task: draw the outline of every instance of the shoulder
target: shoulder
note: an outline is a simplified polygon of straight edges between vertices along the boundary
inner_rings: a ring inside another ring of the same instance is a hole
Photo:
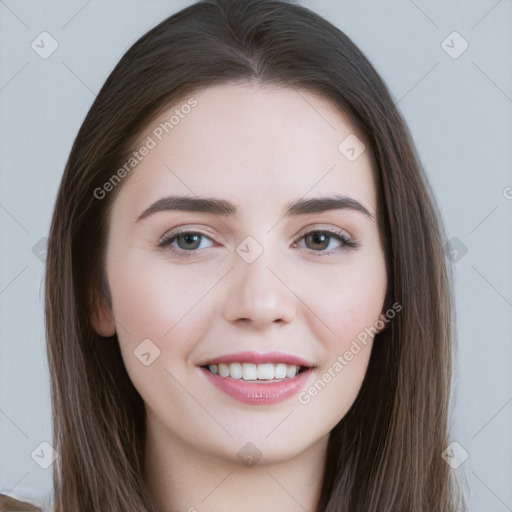
[[[6,495],[0,493],[0,512],[41,512],[41,508],[38,507],[28,502],[22,501]]]

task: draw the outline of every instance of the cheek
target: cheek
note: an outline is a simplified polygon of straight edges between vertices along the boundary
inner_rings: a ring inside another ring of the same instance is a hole
[[[116,319],[118,335],[123,351],[128,357],[144,339],[150,339],[161,351],[160,363],[164,361],[164,357],[174,361],[185,359],[188,351],[192,350],[194,341],[200,338],[210,322],[213,309],[207,293],[215,284],[216,272],[203,272],[199,279],[193,275],[198,272],[191,267],[171,265],[163,259],[139,259],[135,256],[122,258],[113,257],[109,275],[109,283],[112,294],[113,311]]]
[[[301,296],[308,297],[306,313],[311,329],[323,346],[322,362],[313,385],[306,389],[299,401],[304,405],[310,404],[313,409],[328,411],[330,425],[334,426],[346,413],[358,394],[368,366],[376,325],[383,308],[387,285],[387,277],[384,257],[380,251],[366,253],[337,266],[321,269],[322,275],[309,275],[302,285]]]
[[[166,411],[166,415],[180,417],[191,405],[179,383],[186,383],[193,365],[189,359],[198,341],[205,337],[213,321],[214,309],[209,291],[220,278],[213,272],[202,273],[200,279],[192,278],[198,271],[182,266],[172,266],[163,260],[150,260],[147,256],[143,263],[135,258],[112,259],[117,262],[111,266],[109,276],[114,314],[117,326],[117,333],[124,364],[132,382],[149,408],[155,411]]]
[[[363,258],[357,256],[345,263],[320,269],[314,273],[303,273],[307,276],[301,287],[301,296],[306,298],[305,302],[308,307],[311,325],[316,326],[317,339],[324,341],[324,346],[329,352],[344,350],[346,345],[367,329],[375,325],[382,311],[387,287],[387,278],[384,257],[371,255]]]
[[[311,299],[308,305],[314,313],[308,312],[309,323],[317,338],[322,343],[324,351],[321,364],[313,381],[298,396],[299,403],[303,406],[309,417],[319,418],[317,428],[323,428],[328,432],[344,417],[354,402],[359,392],[367,370],[375,333],[375,326],[383,307],[387,282],[384,261],[371,267],[349,268],[333,272],[323,286],[319,286],[318,281],[309,283],[312,291],[316,286],[316,293],[308,293]]]

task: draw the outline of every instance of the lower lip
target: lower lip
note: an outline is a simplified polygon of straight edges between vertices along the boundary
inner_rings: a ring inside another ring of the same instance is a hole
[[[275,383],[269,382],[265,383],[261,383],[257,381],[245,381],[242,379],[235,379],[228,377],[222,377],[212,373],[205,368],[201,368],[210,382],[222,391],[233,398],[250,405],[268,405],[278,403],[283,401],[298,393],[312,373],[313,369],[309,368],[292,378],[287,378]]]

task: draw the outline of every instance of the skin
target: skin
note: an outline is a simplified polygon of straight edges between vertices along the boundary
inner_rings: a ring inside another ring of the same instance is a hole
[[[306,91],[246,83],[214,86],[195,95],[198,105],[157,145],[125,180],[111,210],[105,271],[112,300],[112,311],[101,297],[94,320],[96,331],[106,337],[117,333],[127,371],[147,408],[146,477],[160,511],[313,511],[318,498],[328,435],[353,404],[367,369],[373,339],[305,405],[295,396],[274,405],[246,405],[226,395],[208,382],[198,364],[213,357],[244,350],[267,351],[276,350],[302,357],[316,366],[304,390],[327,372],[363,330],[375,324],[383,311],[387,280],[383,242],[376,223],[358,211],[343,209],[283,218],[283,209],[289,201],[341,194],[359,201],[375,218],[377,199],[370,152],[368,148],[352,163],[337,149],[340,142],[355,131],[342,113],[330,101]],[[239,207],[236,216],[229,217],[204,213],[177,211],[158,212],[137,221],[138,216],[155,201],[171,194],[213,196],[231,201]],[[160,238],[177,226],[206,235],[195,255],[187,256],[186,239],[173,239],[174,253],[158,244]],[[340,229],[359,246],[345,249],[333,236],[323,245],[303,237],[312,230]],[[250,265],[234,250],[249,235],[261,245],[263,253]],[[160,355],[147,367],[133,353],[145,338],[159,347]],[[263,455],[255,466],[245,466],[236,454],[250,441]],[[170,118],[174,105],[141,136],[142,142],[162,120]]]

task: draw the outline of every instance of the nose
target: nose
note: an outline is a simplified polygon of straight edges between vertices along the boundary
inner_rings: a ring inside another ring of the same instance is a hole
[[[228,296],[224,304],[223,311],[224,318],[231,323],[245,324],[255,329],[262,330],[273,324],[287,324],[293,321],[297,313],[297,298],[291,290],[291,286],[282,269],[273,258],[271,262],[266,249],[254,262],[248,263],[237,255],[234,269],[231,273],[231,282],[227,292]]]

